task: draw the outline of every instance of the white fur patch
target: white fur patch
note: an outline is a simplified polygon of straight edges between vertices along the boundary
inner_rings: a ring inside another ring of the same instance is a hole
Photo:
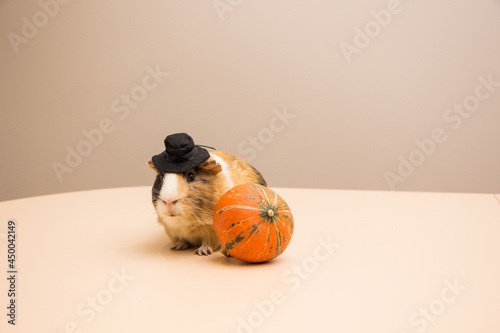
[[[230,175],[230,174],[227,163],[220,157],[216,155],[212,154],[210,154],[212,158],[213,158],[220,164],[222,169],[221,173],[225,175],[226,181],[226,185],[230,188],[234,187],[234,184]]]
[[[167,201],[171,201],[179,199],[178,198],[178,174],[172,173],[167,173],[164,177],[162,186],[159,195],[160,199]]]
[[[168,216],[164,216],[162,220],[167,225],[171,228],[174,229],[176,234],[184,237],[188,234],[186,226],[190,225],[189,224],[182,216],[178,216],[172,217]],[[185,231],[186,235],[183,234]]]

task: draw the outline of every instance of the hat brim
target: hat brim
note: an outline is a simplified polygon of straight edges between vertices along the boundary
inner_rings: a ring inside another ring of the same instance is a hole
[[[174,163],[167,158],[168,153],[165,151],[159,154],[152,157],[152,161],[155,167],[159,172],[168,173],[183,173],[188,171],[194,168],[205,161],[210,157],[210,153],[205,149],[197,146],[197,153],[194,157],[189,160],[182,162],[178,162]]]

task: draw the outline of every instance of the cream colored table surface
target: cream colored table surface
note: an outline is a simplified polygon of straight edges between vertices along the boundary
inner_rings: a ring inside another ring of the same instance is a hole
[[[23,199],[0,203],[2,276],[7,276],[6,239],[7,221],[14,218],[17,223],[17,311],[16,326],[7,325],[7,280],[2,278],[0,284],[2,311],[0,332],[106,332],[382,332],[386,333],[441,332],[500,332],[500,195],[319,190],[275,188],[291,206],[295,219],[295,232],[288,249],[274,261],[258,265],[245,264],[217,253],[208,257],[194,256],[191,250],[181,253],[168,250],[170,243],[162,228],[156,223],[148,186],[80,192]]]

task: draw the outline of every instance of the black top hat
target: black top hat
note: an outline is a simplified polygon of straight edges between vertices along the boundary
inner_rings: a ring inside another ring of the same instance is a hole
[[[182,173],[190,170],[197,166],[209,158],[210,156],[209,152],[205,149],[198,145],[195,145],[193,139],[187,133],[176,133],[166,137],[164,141],[165,147],[165,151],[152,157],[152,161],[156,169],[159,171],[167,173]]]

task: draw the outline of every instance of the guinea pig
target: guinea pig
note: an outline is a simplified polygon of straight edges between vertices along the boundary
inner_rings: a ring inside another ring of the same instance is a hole
[[[158,221],[164,228],[167,234],[173,243],[171,249],[177,251],[195,247],[197,248],[194,253],[200,255],[210,255],[214,251],[219,250],[221,246],[213,226],[213,217],[215,206],[223,194],[236,185],[251,183],[267,186],[266,182],[261,173],[241,158],[224,152],[217,151],[211,153],[208,159],[187,172],[179,173],[166,173],[158,171],[152,161],[147,162],[151,169],[158,173],[152,189],[152,201],[158,216]]]

